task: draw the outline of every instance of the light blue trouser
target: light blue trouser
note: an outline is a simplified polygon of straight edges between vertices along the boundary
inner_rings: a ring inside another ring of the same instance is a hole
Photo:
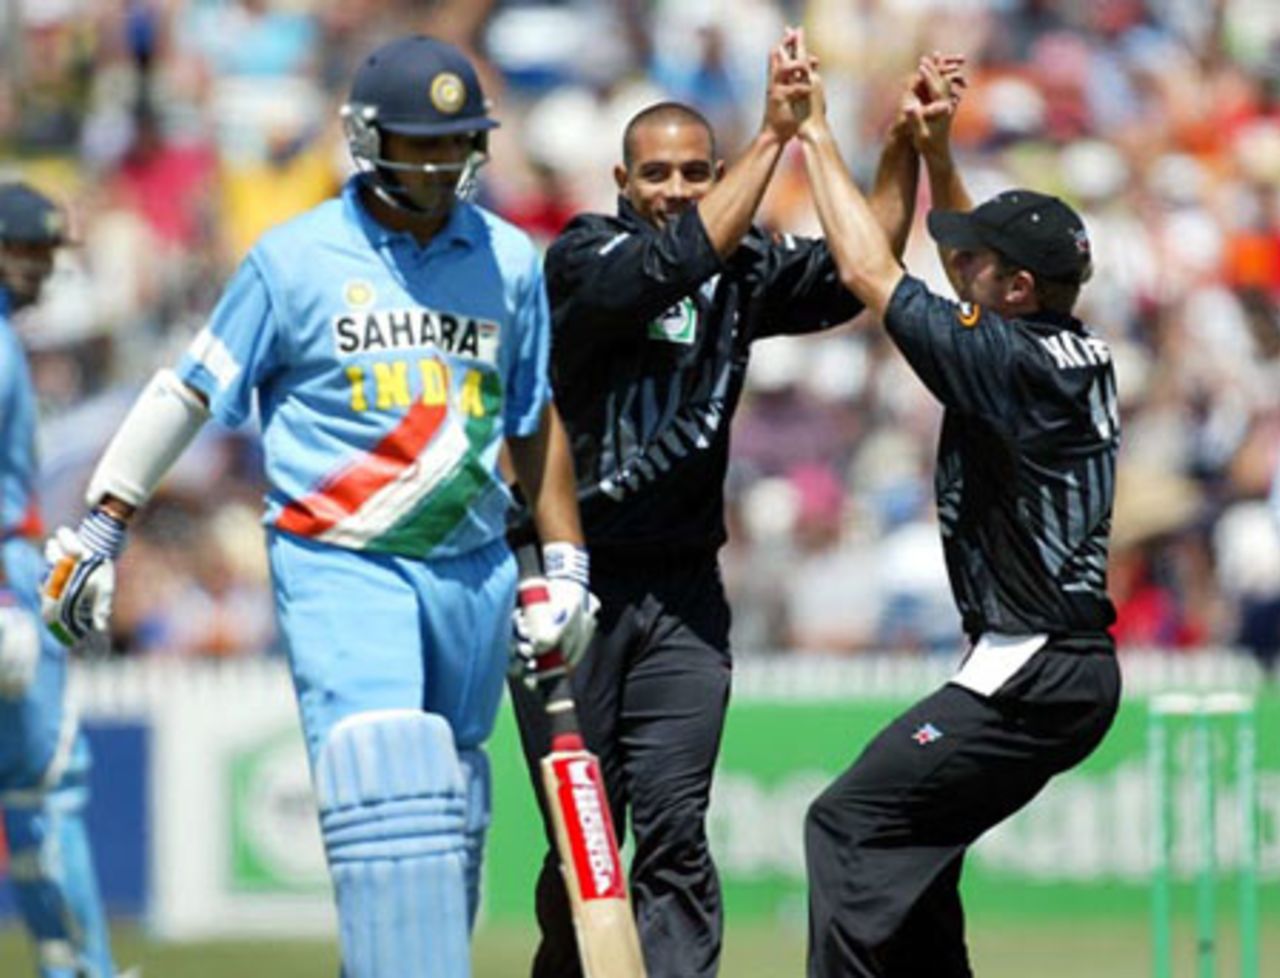
[[[464,860],[466,927],[475,921],[484,833],[489,823],[489,775],[482,744],[491,733],[503,690],[516,574],[513,558],[502,541],[462,557],[426,562],[388,555],[351,552],[280,532],[269,533],[269,551],[278,614],[290,661],[309,756],[316,771],[335,726],[344,720],[381,711],[420,711],[442,719],[453,742],[453,756],[431,766],[443,778],[461,777]],[[356,900],[351,875],[364,865],[347,859],[349,837],[373,840],[373,829],[352,827],[330,813],[322,819],[322,827],[344,823],[342,840],[325,837],[332,867],[336,844],[343,853],[343,874],[335,874],[340,917],[366,916],[369,929],[387,915],[371,905],[381,899],[415,900],[402,882],[363,880]],[[350,818],[375,818],[386,800],[385,771],[378,765],[369,766],[367,797],[352,807]],[[397,727],[388,734],[369,734],[368,743],[400,743],[399,738],[420,736]],[[399,978],[435,977],[440,971],[413,971],[414,962],[401,962]],[[425,797],[437,786],[425,778],[401,781]],[[448,736],[429,736],[428,748],[448,752]],[[362,922],[343,919],[343,934],[361,931]],[[435,880],[431,872],[404,875],[404,879]],[[422,905],[453,906],[453,902],[423,898]],[[345,966],[353,978],[365,978],[348,959]],[[383,852],[373,841],[359,852]]]
[[[481,746],[491,733],[504,687],[516,575],[514,559],[502,540],[462,557],[428,562],[382,554],[359,553],[279,532],[270,532],[269,551],[277,610],[291,665],[308,752],[313,765],[333,724],[354,713],[382,709],[420,709],[446,718],[459,749]]]
[[[42,628],[41,658],[33,684],[21,700],[0,700],[0,798],[18,907],[35,942],[40,978],[110,978],[114,973],[107,930],[83,816],[88,800],[87,775],[90,763],[89,749],[65,702],[67,657],[65,649]],[[39,615],[39,587],[46,565],[33,545],[25,540],[9,540],[0,545],[6,586],[14,591],[24,607]]]

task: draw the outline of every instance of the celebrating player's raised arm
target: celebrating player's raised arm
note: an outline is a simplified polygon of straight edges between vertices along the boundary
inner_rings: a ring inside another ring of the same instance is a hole
[[[810,68],[811,90],[805,97],[807,104],[797,110],[806,117],[799,130],[814,199],[824,231],[844,284],[880,317],[903,273],[896,257],[900,250],[899,235],[891,244],[882,221],[854,182],[842,159],[827,117],[824,88],[817,70]],[[915,104],[905,106],[903,123],[914,137],[937,116],[951,111],[948,82],[931,63],[922,83],[922,91],[930,95],[928,102],[918,97]],[[789,32],[786,41],[801,62],[810,64],[802,30]],[[883,177],[878,177],[879,199],[885,199]]]
[[[708,237],[717,253],[724,259],[735,250],[750,227],[785,144],[796,134],[801,120],[796,109],[810,89],[804,64],[793,51],[781,44],[770,51],[765,111],[760,130],[745,151],[723,175],[717,184],[696,204]]]
[[[899,117],[890,129],[880,156],[872,189],[867,199],[869,207],[886,236],[893,255],[899,259],[905,248],[911,225],[918,185],[919,159],[904,117]]]
[[[919,160],[927,152],[939,156],[938,175],[943,178],[943,165],[951,162],[946,140],[951,120],[967,82],[963,74],[965,56],[936,53],[922,60],[903,91],[894,121],[886,137],[868,203],[887,236],[894,256],[901,259],[911,227],[918,188]],[[944,112],[937,95],[948,86],[951,112]],[[945,180],[964,191],[952,164]],[[934,205],[938,207],[937,188],[934,188]]]
[[[958,93],[966,82],[960,73],[963,57],[936,54],[921,60],[918,75],[920,82],[917,92],[919,107],[911,109],[913,140],[926,166],[930,184],[932,205],[935,209],[967,211],[972,209],[972,201],[951,155],[950,130],[958,100]],[[949,100],[952,111],[946,111],[939,99],[945,96]]]
[[[925,117],[923,113],[917,115],[914,130],[914,142],[926,167],[933,209],[939,211],[971,211],[973,204],[951,153],[950,130],[953,113],[939,111]],[[956,59],[935,55],[921,60],[920,71],[927,91],[940,91],[948,87],[953,93],[958,80]],[[938,249],[941,262],[952,286],[958,293],[962,287],[961,277],[956,265],[956,250],[939,242]]]
[[[843,283],[880,317],[902,273],[884,230],[845,166],[827,117],[824,89],[817,69],[810,69],[812,84],[805,107],[806,117],[799,130],[799,136],[805,151],[805,161],[815,203],[828,245],[834,257]],[[802,29],[789,33],[787,41],[801,62],[809,63]]]

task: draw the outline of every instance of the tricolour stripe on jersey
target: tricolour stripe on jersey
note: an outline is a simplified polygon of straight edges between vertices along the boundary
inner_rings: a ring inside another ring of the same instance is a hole
[[[284,507],[276,522],[280,528],[339,546],[376,551],[425,556],[459,526],[478,497],[492,484],[492,476],[481,460],[502,410],[502,384],[498,374],[483,373],[480,390],[482,405],[479,415],[460,423],[457,413],[450,418],[445,406],[414,405],[397,428],[357,462],[343,469],[315,492]]]
[[[379,539],[426,501],[435,502],[439,490],[467,460],[468,441],[456,424],[447,423],[438,436],[413,464],[405,468],[397,479],[383,487],[356,511],[317,537],[324,542],[356,549],[367,548],[381,550],[387,549],[378,544]],[[413,548],[406,548],[406,552],[423,553]]]
[[[493,476],[482,460],[486,448],[490,443],[502,405],[502,384],[498,374],[484,374],[480,390],[483,406],[480,415],[466,418],[465,443],[470,445],[463,462],[439,482],[430,496],[421,498],[417,507],[387,533],[371,543],[369,549],[387,552],[426,555],[457,529],[479,497],[493,485]]]
[[[361,458],[325,482],[319,489],[300,500],[291,501],[276,520],[280,528],[302,536],[323,537],[349,521],[369,505],[379,508],[387,503],[387,498],[379,499],[389,489],[394,497],[398,485],[423,473],[425,456],[435,454],[428,449],[444,424],[447,413],[446,405],[414,404],[397,427]]]

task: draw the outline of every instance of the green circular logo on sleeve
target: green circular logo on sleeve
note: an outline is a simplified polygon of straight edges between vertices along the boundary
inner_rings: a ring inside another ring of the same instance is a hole
[[[648,334],[651,339],[685,345],[692,345],[696,337],[697,311],[692,298],[686,297],[678,302],[649,324]]]

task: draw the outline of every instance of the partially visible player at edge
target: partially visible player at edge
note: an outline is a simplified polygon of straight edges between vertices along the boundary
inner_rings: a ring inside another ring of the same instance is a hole
[[[811,807],[805,824],[810,893],[809,975],[815,978],[969,977],[959,883],[965,850],[979,835],[1032,800],[1052,775],[1078,764],[1098,745],[1113,721],[1120,693],[1120,676],[1108,627],[1115,619],[1105,580],[1118,438],[1114,373],[1108,347],[1071,314],[1091,267],[1089,241],[1078,215],[1056,198],[1024,190],[1007,191],[973,209],[948,151],[951,110],[919,115],[913,128],[915,142],[927,166],[934,206],[928,221],[960,304],[932,294],[921,281],[904,272],[841,159],[826,114],[821,81],[816,70],[800,134],[814,199],[843,281],[878,317],[913,370],[945,408],[936,472],[937,507],[952,589],[972,646],[954,679],[891,722]],[[933,105],[948,106],[947,81],[928,58],[921,65]],[[788,35],[799,60],[808,61],[801,32]]]
[[[112,978],[115,973],[83,816],[88,800],[89,750],[66,696],[67,652],[40,624],[40,582],[46,568],[38,546],[43,534],[36,497],[36,397],[24,352],[11,320],[14,314],[35,304],[54,265],[55,251],[66,242],[66,217],[52,201],[24,183],[0,184],[0,798],[17,906],[35,943],[37,972],[43,978]]]
[[[630,866],[634,911],[650,978],[698,978],[718,973],[723,909],[704,824],[730,689],[729,613],[716,558],[725,537],[723,501],[730,428],[755,340],[779,334],[811,333],[846,323],[864,308],[843,286],[828,247],[820,239],[772,238],[751,224],[782,152],[799,125],[789,105],[805,68],[780,47],[770,53],[765,105],[760,130],[729,169],[719,160],[711,127],[693,108],[661,102],[635,115],[623,133],[617,214],[578,215],[549,248],[546,266],[553,325],[553,383],[572,443],[602,628],[572,680],[586,744],[599,755],[615,826],[631,825],[636,847]],[[549,847],[537,884],[536,907],[542,936],[531,971],[536,978],[571,978],[580,972],[569,908],[554,849]],[[883,233],[902,246],[919,168],[900,113],[886,140],[872,192]],[[550,737],[540,701],[517,681],[512,687],[533,780]],[[903,108],[917,101],[904,87]]]
[[[543,647],[561,643],[572,654],[593,628],[571,461],[546,380],[550,328],[539,255],[523,233],[464,199],[486,152],[490,119],[475,71],[462,52],[434,38],[397,39],[372,52],[357,71],[343,115],[350,149],[360,169],[336,198],[265,234],[252,249],[175,371],[163,370],[150,382],[100,461],[87,492],[91,511],[77,530],[62,528],[48,544],[54,568],[46,588],[46,619],[71,639],[107,625],[113,562],[124,544],[126,524],[210,413],[228,426],[244,421],[258,398],[269,487],[265,515],[273,587],[317,790],[322,832],[335,889],[345,978],[460,978],[469,974],[469,933],[477,907],[481,851],[490,808],[489,766],[482,746],[491,732],[506,670],[516,572],[503,535],[510,496],[498,471],[498,451],[505,444],[542,539],[553,606],[534,639]]]

